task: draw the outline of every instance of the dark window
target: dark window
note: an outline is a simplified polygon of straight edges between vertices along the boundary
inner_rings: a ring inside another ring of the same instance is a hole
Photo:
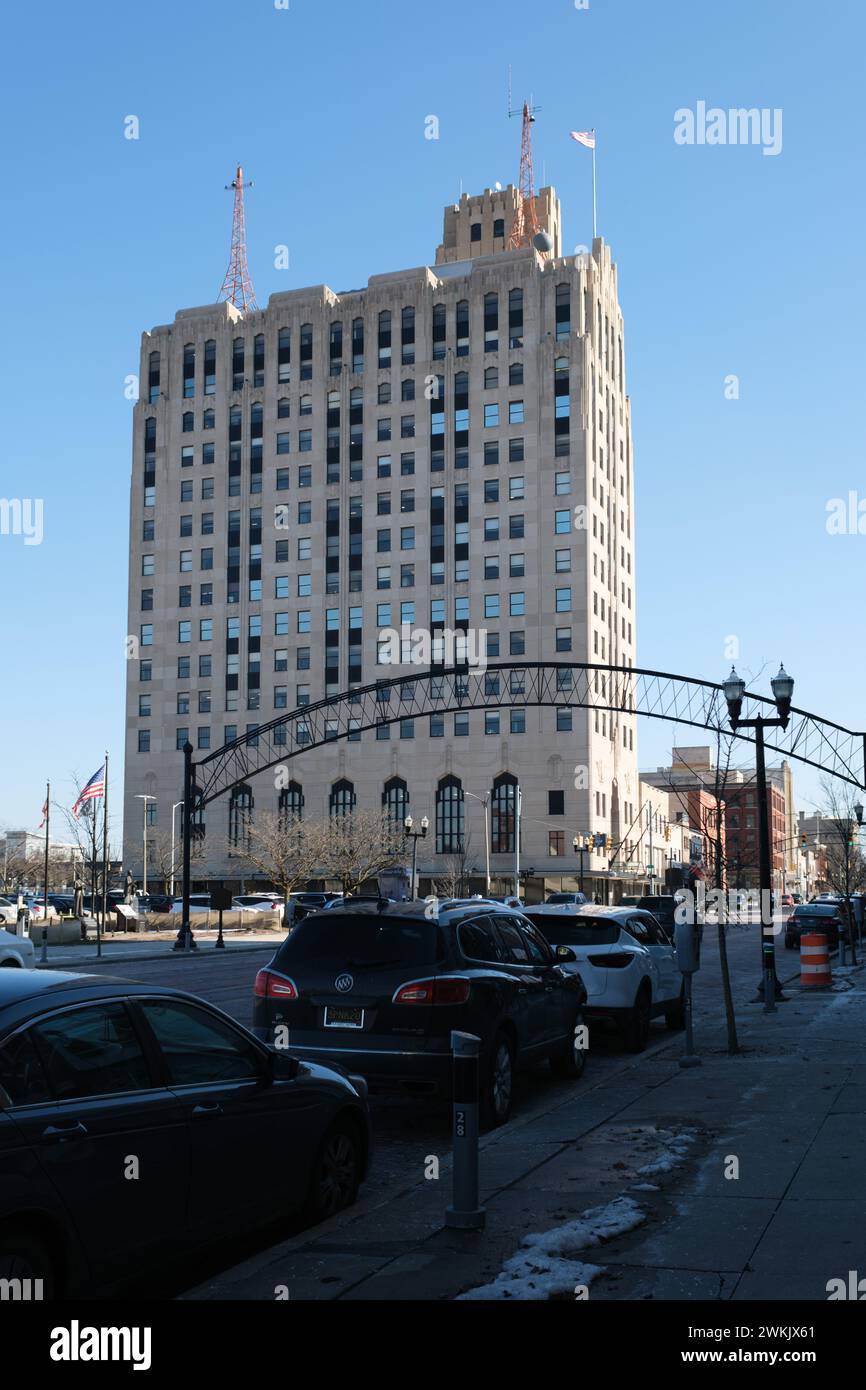
[[[110,1003],[55,1015],[34,1026],[32,1031],[45,1065],[51,1089],[58,1100],[127,1092],[149,1088],[152,1084],[146,1060],[134,1032],[130,1018],[123,1004]]]
[[[496,925],[498,935],[507,954],[507,959],[520,964],[530,964],[528,945],[518,929],[515,921],[505,916],[496,915],[492,919]]]
[[[30,1032],[21,1032],[9,1039],[0,1050],[0,1099],[4,1104],[19,1105],[37,1104],[52,1099],[47,1079]]]
[[[461,924],[458,928],[458,939],[463,954],[469,959],[500,964],[506,958],[488,920],[479,920]]]
[[[548,815],[564,815],[564,791],[560,790],[548,791]]]
[[[229,1024],[186,1002],[172,1001],[163,1002],[149,1001],[141,1005],[168,1066],[171,1084],[176,1086],[201,1085],[213,1082],[257,1080],[262,1073],[258,1050]]]

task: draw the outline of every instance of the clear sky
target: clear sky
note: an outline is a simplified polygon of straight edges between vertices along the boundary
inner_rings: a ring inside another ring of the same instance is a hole
[[[114,778],[122,772],[131,411],[123,380],[138,369],[139,333],[217,295],[228,259],[231,201],[224,188],[239,160],[256,183],[246,202],[251,269],[257,297],[311,283],[358,288],[371,274],[432,261],[446,202],[518,176],[520,126],[506,118],[507,65],[513,64],[514,103],[533,95],[536,165],[562,198],[566,249],[591,239],[590,155],[567,132],[597,128],[599,223],[619,266],[637,464],[638,664],[719,680],[726,672],[725,640],[738,638],[742,674],[759,673],[763,689],[782,658],[797,681],[795,703],[856,729],[865,727],[861,589],[866,573],[866,536],[827,534],[827,501],[866,491],[862,452],[864,194],[864,6],[853,0],[593,0],[582,10],[571,0],[364,0],[291,0],[285,11],[269,0],[151,0],[146,4],[44,2],[8,7],[3,24],[4,205],[1,226],[5,312],[0,497],[44,500],[43,541],[0,534],[0,826],[36,827],[47,776],[66,805],[109,748]],[[782,151],[766,156],[760,146],[677,144],[675,112],[698,105],[782,110]],[[641,722],[641,766],[666,760],[671,730]],[[803,806],[818,794],[815,778],[797,772]],[[274,269],[274,246],[289,245],[290,269]],[[139,117],[140,139],[123,138],[126,116]],[[426,116],[439,117],[439,140],[424,139]],[[727,376],[739,377],[739,400],[725,399]]]

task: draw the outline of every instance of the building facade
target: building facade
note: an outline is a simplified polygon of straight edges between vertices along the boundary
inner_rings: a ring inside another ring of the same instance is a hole
[[[188,310],[142,336],[140,398],[135,408],[130,528],[125,860],[141,875],[141,795],[155,834],[167,831],[182,793],[182,745],[190,738],[198,757],[296,707],[367,684],[413,673],[414,634],[428,634],[437,660],[451,631],[481,663],[514,662],[518,669],[488,677],[501,682],[502,708],[404,720],[311,751],[288,746],[282,778],[264,772],[206,809],[200,828],[206,848],[195,878],[242,880],[244,820],[263,807],[320,819],[355,806],[430,817],[431,833],[418,847],[422,890],[461,851],[483,882],[486,798],[492,877],[505,882],[512,874],[516,791],[522,792],[521,861],[540,889],[576,881],[575,834],[602,834],[618,845],[639,806],[635,715],[523,706],[519,663],[546,660],[633,666],[636,644],[632,446],[622,318],[610,249],[598,238],[589,255],[561,256],[559,203],[552,188],[538,194],[538,219],[552,239],[552,253],[504,249],[517,200],[511,187],[449,206],[435,264],[372,277],[365,288],[337,294],[324,284],[272,295],[266,308],[242,315],[226,302]],[[585,875],[608,892],[610,853],[588,852]],[[559,672],[561,696],[571,689],[571,672]]]

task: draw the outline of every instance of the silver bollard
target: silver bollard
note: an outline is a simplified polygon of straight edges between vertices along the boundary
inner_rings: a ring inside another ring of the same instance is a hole
[[[480,1037],[452,1030],[451,1039],[453,1066],[453,1181],[452,1204],[446,1211],[445,1223],[450,1229],[481,1230],[485,1227],[486,1211],[479,1204],[479,1065]]]

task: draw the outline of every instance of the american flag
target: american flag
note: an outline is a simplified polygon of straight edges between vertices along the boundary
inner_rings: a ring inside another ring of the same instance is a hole
[[[585,132],[570,131],[571,138],[588,148],[594,151],[596,144],[595,131]]]
[[[47,798],[43,804],[41,813],[42,819],[38,828],[40,831],[45,824],[48,816],[49,804]]]
[[[72,808],[72,813],[75,818],[79,819],[80,811],[85,802],[104,796],[104,769],[102,765],[92,776],[82,789]]]

